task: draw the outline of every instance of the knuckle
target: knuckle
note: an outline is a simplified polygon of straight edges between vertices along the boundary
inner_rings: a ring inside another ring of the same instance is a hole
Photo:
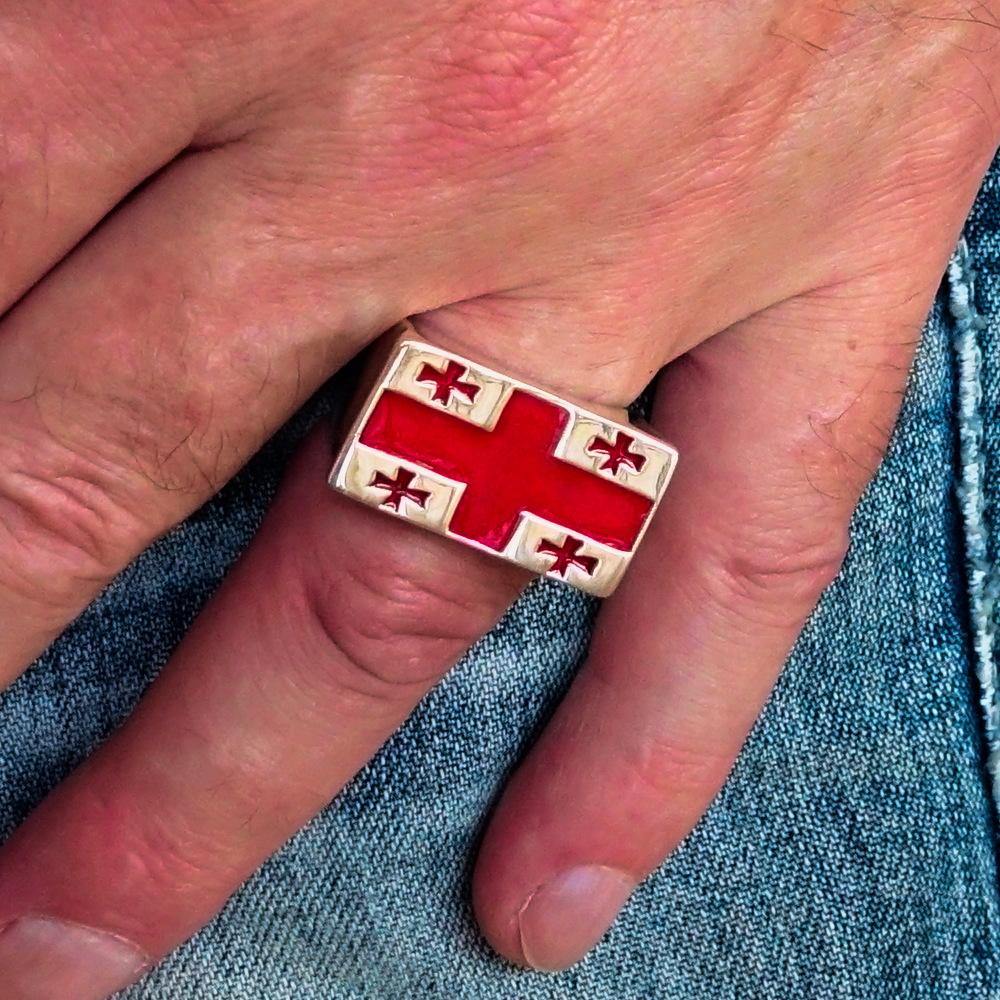
[[[849,544],[847,531],[830,528],[814,529],[808,535],[800,528],[770,531],[746,530],[736,539],[729,539],[720,550],[723,554],[708,560],[703,582],[713,607],[725,615],[753,625],[769,627],[798,627],[810,613],[825,590],[839,575]]]
[[[269,406],[287,404],[296,374],[277,371],[267,351],[244,353],[237,373],[229,356],[218,350],[215,340],[195,338],[192,319],[170,308],[163,316],[166,335],[144,338],[142,343],[128,344],[112,359],[100,355],[53,380],[38,385],[23,403],[34,411],[18,414],[29,434],[46,448],[88,466],[124,498],[131,496],[133,504],[153,493],[176,498],[167,505],[183,514],[204,496],[218,490],[247,456],[249,446],[233,428],[265,436],[264,416]]]
[[[0,448],[0,534],[6,557],[2,572],[6,586],[53,601],[77,593],[81,584],[101,585],[158,535],[164,521],[185,515],[204,492],[220,484],[231,457],[222,447],[213,445],[207,425],[212,403],[202,399],[198,413],[194,403],[166,399],[163,392],[141,379],[125,380],[116,395],[91,394],[78,386],[37,385],[25,397],[4,402],[0,410],[6,433]]]
[[[124,540],[136,533],[136,520],[116,497],[116,474],[98,460],[63,447],[51,439],[19,439],[8,437],[0,464],[0,545],[4,552],[3,570],[4,586],[31,598],[45,595],[47,601],[60,604],[69,600],[81,584],[96,588],[108,580],[127,557],[122,552]]]
[[[234,833],[226,835],[218,825],[206,824],[204,830],[181,810],[161,802],[153,808],[148,800],[104,783],[83,785],[74,803],[79,836],[74,848],[91,862],[97,857],[104,862],[95,867],[103,875],[99,884],[87,878],[86,872],[96,870],[92,863],[83,865],[84,877],[92,888],[92,901],[107,911],[110,921],[128,936],[142,938],[171,914],[230,891],[245,876],[238,863],[241,843],[261,804],[226,787],[225,798],[216,795],[212,804],[229,812]]]
[[[324,682],[364,698],[393,703],[413,699],[438,680],[493,623],[516,592],[506,565],[487,566],[483,575],[473,571],[445,568],[445,564],[422,566],[421,553],[441,540],[431,539],[409,540],[407,551],[385,543],[375,557],[367,555],[309,575],[304,585],[306,610],[327,652]]]
[[[140,880],[146,888],[160,894],[173,894],[181,887],[203,884],[207,877],[225,867],[225,852],[221,843],[214,839],[169,823],[160,814],[125,816],[120,835],[124,840],[122,855],[131,860],[133,878]]]
[[[565,3],[548,0],[488,0],[463,7],[416,53],[411,75],[416,94],[404,106],[421,108],[422,114],[412,124],[414,138],[442,156],[453,157],[457,151],[488,149],[536,148],[550,144],[577,111],[586,109],[599,89],[591,83],[610,38],[612,21],[606,4],[588,4],[575,0]]]
[[[664,803],[685,799],[709,797],[723,784],[733,764],[733,755],[722,751],[690,745],[662,734],[651,734],[624,747],[620,763],[623,771],[618,787],[624,789],[631,800],[648,804],[654,815],[662,810]]]

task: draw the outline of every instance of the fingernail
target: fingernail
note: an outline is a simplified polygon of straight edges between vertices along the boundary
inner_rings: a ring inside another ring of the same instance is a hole
[[[150,966],[150,958],[134,945],[122,938],[84,926],[47,918],[31,916],[17,919],[0,934],[0,982],[5,1000],[103,1000],[138,979]]]
[[[625,873],[605,866],[581,866],[566,871],[544,884],[529,897],[519,913],[519,929],[522,951],[528,964],[541,971],[557,971],[567,968],[584,957],[600,941],[637,885],[635,880]]]

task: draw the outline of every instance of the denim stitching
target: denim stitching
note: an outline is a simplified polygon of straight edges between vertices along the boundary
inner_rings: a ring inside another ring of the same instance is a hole
[[[971,266],[968,247],[963,238],[949,264],[950,308],[956,327],[954,342],[958,360],[959,448],[960,474],[957,489],[963,516],[968,573],[972,636],[988,752],[987,766],[995,802],[1000,803],[1000,705],[998,701],[997,665],[994,654],[995,612],[1000,586],[1000,577],[989,556],[989,532],[984,485],[985,466],[982,411],[982,353],[978,335],[989,326],[975,305],[975,274]]]

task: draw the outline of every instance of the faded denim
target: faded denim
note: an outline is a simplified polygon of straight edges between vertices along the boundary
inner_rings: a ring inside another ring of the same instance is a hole
[[[897,433],[885,464],[857,512],[848,564],[815,613],[723,793],[685,845],[642,888],[597,951],[577,967],[556,977],[515,970],[491,954],[477,935],[466,900],[470,861],[489,805],[567,685],[586,647],[593,604],[557,584],[537,584],[435,692],[346,792],[246,885],[215,922],[127,995],[132,1000],[701,1000],[1000,1000],[1000,920],[991,780],[1000,751],[994,633],[1000,486],[1000,174],[995,170],[983,190],[928,325]],[[296,440],[337,394],[335,384],[216,499],[132,566],[0,703],[0,824],[9,832],[43,794],[124,717],[255,529]]]

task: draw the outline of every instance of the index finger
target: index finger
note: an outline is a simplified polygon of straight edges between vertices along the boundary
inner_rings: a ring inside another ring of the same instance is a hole
[[[205,19],[216,5],[204,4],[199,16],[178,17],[168,4],[110,2],[89,7],[50,0],[25,4],[4,4],[0,14],[0,122],[0,246],[4,262],[0,272],[0,315],[61,258],[130,191],[206,133],[236,96],[222,88],[209,94],[202,84],[204,58],[213,43]]]

